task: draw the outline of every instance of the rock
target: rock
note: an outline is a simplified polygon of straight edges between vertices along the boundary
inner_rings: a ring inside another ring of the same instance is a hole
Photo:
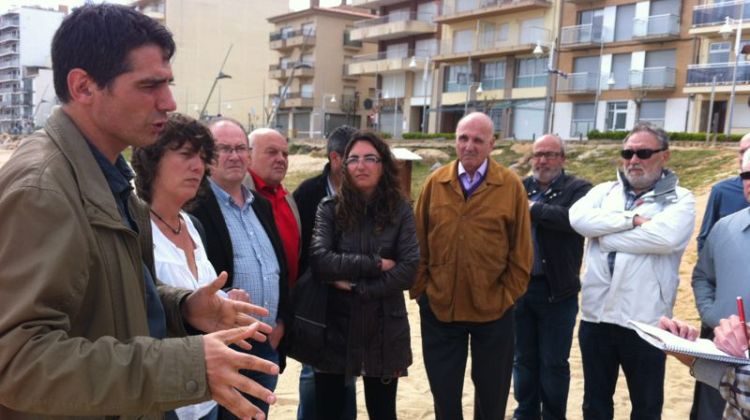
[[[424,163],[429,164],[440,162],[445,162],[450,160],[450,155],[447,153],[438,149],[417,149],[413,152],[418,155],[422,158]]]
[[[530,154],[532,149],[532,142],[517,142],[513,144],[512,144],[510,148],[514,153],[521,154],[521,155]]]
[[[607,153],[606,151],[598,148],[588,150],[582,153],[577,157],[576,156],[576,160],[582,161],[600,157]]]

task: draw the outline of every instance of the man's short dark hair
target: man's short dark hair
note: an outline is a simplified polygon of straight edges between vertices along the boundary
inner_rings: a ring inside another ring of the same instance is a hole
[[[71,99],[67,84],[67,78],[70,71],[79,68],[89,74],[99,88],[109,87],[116,77],[130,70],[129,55],[131,51],[139,47],[152,44],[162,49],[165,60],[169,60],[175,52],[175,44],[171,33],[162,25],[132,8],[120,5],[102,3],[104,4],[86,5],[77,8],[64,19],[53,38],[51,52],[55,90],[60,102],[67,103]]]
[[[346,146],[353,136],[358,130],[350,126],[343,125],[330,132],[327,137],[327,142],[326,151],[329,156],[331,152],[335,152],[343,157]]]

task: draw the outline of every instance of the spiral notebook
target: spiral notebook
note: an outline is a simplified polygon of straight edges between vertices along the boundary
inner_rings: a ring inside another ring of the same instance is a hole
[[[664,351],[689,355],[694,357],[722,362],[737,365],[746,365],[750,364],[750,359],[733,356],[718,349],[711,340],[703,339],[699,339],[692,341],[674,335],[668,331],[643,323],[630,320],[629,324],[637,333],[639,336],[650,344]]]

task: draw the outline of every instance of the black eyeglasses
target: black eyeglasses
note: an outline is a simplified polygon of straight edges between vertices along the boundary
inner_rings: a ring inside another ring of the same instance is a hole
[[[621,157],[626,160],[629,160],[633,158],[633,156],[637,156],[639,159],[644,160],[651,158],[653,154],[665,151],[667,149],[642,149],[636,150],[628,149],[624,149],[620,151]]]
[[[739,175],[742,180],[750,180],[750,171],[743,171],[745,172],[741,172]]]

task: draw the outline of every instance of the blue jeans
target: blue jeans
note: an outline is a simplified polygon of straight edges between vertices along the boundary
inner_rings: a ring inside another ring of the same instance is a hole
[[[311,365],[303,364],[300,374],[299,393],[299,404],[297,412],[297,420],[315,420],[315,381],[314,370]],[[343,420],[356,420],[357,416],[356,399],[356,378],[346,382],[346,397],[344,415]]]
[[[526,294],[517,301],[514,314],[515,330],[515,349],[513,373],[514,395],[518,405],[514,413],[514,418],[535,420],[542,418],[546,420],[565,419],[570,379],[569,357],[578,305],[577,296],[575,295],[554,303],[549,302],[549,288],[546,279],[534,277],[529,284]]]
[[[615,391],[620,366],[625,374],[632,407],[630,418],[640,420],[661,419],[666,354],[640,338],[633,330],[613,324],[580,321],[579,337],[584,373],[584,390],[583,415],[585,420],[598,419],[612,419],[614,410],[612,397]]]
[[[268,341],[264,342],[253,341],[251,350],[249,354],[262,358],[278,365],[279,361],[279,356],[276,350],[272,348]],[[257,382],[258,384],[271,391],[275,390],[278,380],[278,375],[272,375],[250,370],[241,370],[240,372],[247,377]],[[269,406],[266,402],[249,395],[243,393],[246,399],[261,410],[268,416]],[[233,420],[238,418],[223,407],[220,407],[220,420]],[[248,352],[232,344],[232,349],[246,353]]]

